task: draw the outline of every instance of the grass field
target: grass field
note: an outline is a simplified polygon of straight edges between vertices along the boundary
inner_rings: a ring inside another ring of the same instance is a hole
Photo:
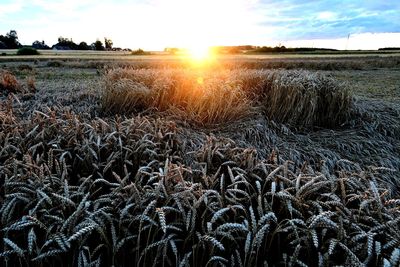
[[[400,260],[400,55],[394,54],[225,56],[208,63],[189,63],[186,58],[170,56],[130,56],[125,54],[50,52],[34,57],[0,56],[0,216],[1,224],[0,259],[4,266],[132,266],[264,266],[398,266]]]

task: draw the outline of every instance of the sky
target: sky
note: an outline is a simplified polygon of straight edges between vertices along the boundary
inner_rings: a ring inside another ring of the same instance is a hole
[[[265,45],[269,46],[282,45],[290,47],[320,47],[340,49],[376,49],[382,47],[400,47],[400,0],[384,0],[374,1],[368,0],[326,1],[282,0],[278,1],[258,0],[123,0],[115,1],[99,0],[0,0],[0,34],[5,34],[11,30],[16,30],[21,43],[28,45],[37,40],[43,40],[49,45],[56,44],[58,37],[72,38],[75,43],[84,41],[89,44],[104,37],[111,38],[115,46],[125,48],[153,50],[161,50],[167,47],[184,47],[224,45]]]

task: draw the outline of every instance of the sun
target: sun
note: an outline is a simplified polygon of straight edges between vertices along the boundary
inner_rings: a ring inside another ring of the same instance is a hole
[[[187,53],[191,60],[198,62],[207,61],[212,59],[213,55],[211,52],[211,48],[205,45],[196,45],[191,47],[190,46],[187,50]]]
[[[186,42],[185,55],[187,60],[196,65],[203,65],[207,63],[211,63],[215,59],[216,55],[213,50],[212,47],[212,41],[207,34],[203,34],[199,32],[196,38],[192,38]]]
[[[195,60],[204,59],[212,57],[212,53],[209,53],[208,47],[239,45],[243,44],[244,40],[251,40],[259,38],[252,29],[258,29],[260,21],[264,21],[264,17],[254,16],[254,10],[255,2],[260,0],[151,0],[142,2],[150,2],[154,7],[152,10],[154,20],[149,20],[145,17],[146,23],[146,29],[152,30],[143,30],[155,44],[162,43],[162,47],[174,47],[183,49],[187,49],[188,55]],[[151,32],[160,32],[160,34],[148,34]],[[132,34],[132,38],[136,37]]]
[[[232,45],[241,42],[242,38],[239,32],[247,32],[249,23],[247,18],[251,18],[248,11],[249,1],[255,0],[170,0],[166,1],[160,0],[150,0],[156,2],[158,11],[157,16],[163,23],[157,23],[157,27],[161,27],[164,31],[163,35],[156,38],[169,40],[168,47],[176,47],[185,49],[187,53],[182,53],[186,59],[195,62],[202,62],[211,60],[216,58],[216,53],[214,53],[208,48],[223,45]],[[241,18],[246,18],[244,22]]]

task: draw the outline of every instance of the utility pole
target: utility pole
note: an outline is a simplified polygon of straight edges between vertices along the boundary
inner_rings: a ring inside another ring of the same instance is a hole
[[[349,39],[351,34],[349,33],[347,37],[347,39],[345,49],[346,51],[348,49]]]

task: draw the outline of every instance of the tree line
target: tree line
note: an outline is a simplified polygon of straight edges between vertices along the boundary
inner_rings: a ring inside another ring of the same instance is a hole
[[[72,38],[68,38],[60,37],[59,36],[58,41],[56,44],[52,46],[53,49],[64,50],[101,50],[99,51],[106,50],[112,50],[113,48],[113,43],[111,39],[105,38],[104,39],[104,43],[98,39],[90,45],[85,42],[81,42],[78,44],[73,41]],[[37,49],[46,49],[46,47],[44,47],[44,42],[42,43],[37,44],[35,41],[32,46]]]
[[[214,46],[210,47],[210,51],[216,54],[227,54],[260,53],[287,53],[293,52],[291,53],[300,52],[330,52],[337,51],[336,49],[318,48],[300,47],[292,48],[288,48],[284,46],[280,45],[274,47],[266,46],[241,45],[240,45],[236,46]],[[181,48],[171,47],[167,47],[163,51],[171,54],[175,54],[184,53],[188,50]]]
[[[119,48],[113,48],[113,41],[110,39],[105,37],[103,42],[98,39],[94,42],[88,45],[86,42],[75,43],[71,38],[65,38],[60,36],[57,43],[51,46],[47,45],[44,41],[37,40],[32,43],[31,47],[37,49],[46,49],[69,50],[97,50],[101,51],[108,50],[123,50]],[[17,49],[22,47],[23,45],[19,42],[17,33],[15,30],[11,30],[5,35],[0,35],[0,49]]]
[[[21,47],[23,46],[19,43],[17,33],[15,30],[11,30],[11,31],[4,36],[5,35],[0,35],[0,49],[16,49]]]

